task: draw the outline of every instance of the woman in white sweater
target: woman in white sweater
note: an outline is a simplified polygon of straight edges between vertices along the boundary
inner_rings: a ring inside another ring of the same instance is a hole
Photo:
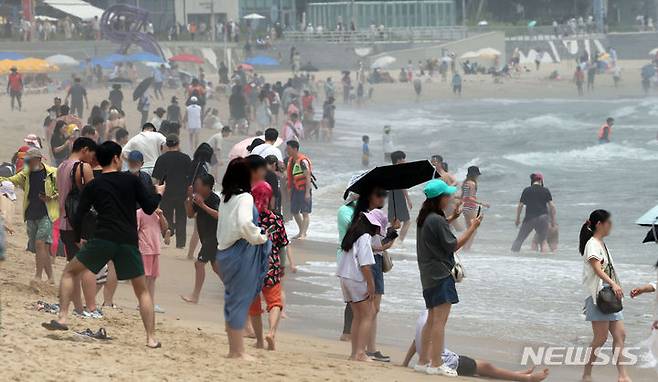
[[[230,162],[222,181],[222,198],[218,211],[218,228],[217,233],[218,245],[217,260],[219,264],[221,278],[225,286],[224,305],[224,312],[229,344],[229,358],[251,359],[245,352],[243,337],[243,332],[250,304],[260,291],[267,269],[270,243],[258,224],[258,215],[251,193],[251,175],[248,161],[243,158],[237,158]]]

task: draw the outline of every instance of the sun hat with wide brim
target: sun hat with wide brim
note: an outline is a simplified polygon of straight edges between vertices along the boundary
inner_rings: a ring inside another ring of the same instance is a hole
[[[426,184],[424,188],[424,192],[425,196],[429,199],[435,198],[444,195],[453,195],[457,191],[457,187],[447,185],[443,180],[437,179],[433,179]]]

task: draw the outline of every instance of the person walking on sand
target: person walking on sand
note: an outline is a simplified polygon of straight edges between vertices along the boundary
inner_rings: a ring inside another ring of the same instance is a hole
[[[306,155],[299,152],[300,145],[298,141],[287,141],[287,148],[288,162],[287,169],[288,189],[290,193],[290,206],[293,217],[299,228],[299,233],[292,239],[305,239],[310,223],[310,215],[312,211],[312,191],[313,184],[312,165],[310,160]]]
[[[188,296],[180,296],[184,301],[195,304],[198,303],[200,294],[206,275],[205,268],[207,263],[210,263],[213,271],[219,275],[219,269],[216,261],[217,243],[217,232],[218,210],[220,202],[220,197],[212,190],[215,184],[215,180],[213,176],[209,174],[204,174],[197,177],[193,186],[189,187],[185,206],[188,218],[192,219],[196,219],[196,228],[201,243],[201,247],[194,265],[195,267],[195,279],[194,288],[192,294]]]
[[[166,138],[165,144],[168,151],[161,155],[157,160],[154,167],[152,177],[162,183],[166,182],[168,185],[167,190],[163,196],[161,206],[165,216],[168,221],[170,229],[176,238],[176,248],[181,249],[185,247],[187,238],[186,237],[187,215],[185,211],[185,201],[188,188],[190,184],[190,170],[192,166],[192,161],[188,155],[180,151],[180,142],[178,136],[171,134]]]
[[[477,216],[472,222],[471,226],[458,238],[454,236],[450,228],[450,221],[457,219],[460,213],[459,206],[453,213],[452,217],[446,218],[444,211],[449,207],[450,201],[457,188],[446,184],[443,180],[435,179],[427,183],[424,188],[426,199],[419,212],[417,219],[417,259],[425,304],[428,311],[428,320],[422,331],[422,336],[426,339],[422,344],[419,355],[420,359],[428,362],[417,366],[414,370],[432,375],[457,376],[457,371],[449,367],[443,360],[441,356],[444,349],[445,328],[452,305],[459,302],[453,271],[456,263],[454,253],[462,248],[475,233],[482,221],[482,216]]]
[[[73,86],[71,85],[64,100],[64,103],[67,104],[70,97],[71,101],[70,113],[77,116],[81,119],[83,119],[84,110],[86,105],[87,110],[89,108],[89,104],[87,96],[87,92],[85,88],[81,83],[81,79],[79,77],[75,77]]]
[[[544,176],[540,173],[534,173],[530,175],[531,185],[523,190],[517,209],[515,225],[520,228],[516,238],[512,246],[512,252],[519,252],[524,242],[533,230],[536,232],[536,240],[540,245],[540,249],[542,253],[548,252],[549,248],[547,241],[547,237],[550,227],[557,227],[556,215],[557,215],[556,207],[552,199],[551,192],[544,185]],[[525,217],[522,224],[520,219],[524,205],[526,209]]]
[[[624,294],[617,275],[612,257],[603,239],[611,234],[612,222],[610,212],[603,210],[595,210],[590,214],[589,219],[581,228],[579,240],[579,250],[584,259],[583,278],[583,285],[587,295],[585,302],[585,320],[591,322],[593,337],[590,347],[591,351],[589,358],[584,368],[582,381],[592,381],[592,373],[593,365],[598,356],[598,350],[605,345],[609,332],[613,338],[613,353],[620,357],[612,362],[616,364],[618,371],[618,382],[631,382],[624,365],[625,358],[623,351],[626,334],[624,326],[623,310],[615,313],[601,311],[597,303],[599,291],[606,287],[611,288],[617,298],[621,300]]]
[[[258,224],[258,215],[251,193],[252,180],[248,159],[237,158],[229,162],[222,183],[221,203],[219,204],[217,233],[218,249],[216,258],[220,269],[220,277],[224,285],[224,314],[229,345],[228,358],[238,358],[248,360],[254,359],[245,352],[243,335],[249,308],[257,294],[261,291],[267,268],[267,258],[270,248],[270,242]]]
[[[470,166],[467,170],[467,175],[465,180],[462,184],[462,211],[467,229],[472,223],[472,222],[477,216],[482,207],[488,208],[489,205],[480,201],[477,197],[478,185],[478,179],[481,174],[480,169],[476,166]],[[474,234],[469,241],[464,246],[464,250],[470,250],[475,236]]]
[[[23,110],[22,109],[22,94],[24,89],[23,76],[18,72],[15,66],[10,69],[11,72],[8,77],[7,88],[7,92],[11,99],[10,103],[12,112],[15,107],[15,101],[17,102],[19,111]]]
[[[443,363],[452,369],[457,371],[457,376],[470,377],[476,377],[522,382],[540,382],[548,378],[549,372],[548,368],[538,372],[534,372],[534,367],[524,371],[513,371],[500,368],[487,361],[477,360],[467,356],[456,354],[445,347],[441,355]],[[402,364],[403,367],[408,367],[412,359],[415,354],[420,354],[424,341],[422,334],[429,315],[427,311],[423,311],[419,316],[416,323],[416,335],[409,348]],[[429,363],[430,359],[420,359],[419,357],[417,364],[422,365]],[[428,340],[431,347],[431,339]]]
[[[615,122],[614,118],[610,117],[608,117],[605,122],[600,128],[598,134],[598,140],[599,144],[603,144],[610,143],[610,137],[612,132],[612,128]]]
[[[199,144],[199,136],[202,126],[202,108],[199,104],[197,96],[191,96],[189,105],[186,108],[185,127],[188,132],[188,136],[189,152],[192,152]]]
[[[392,222],[398,220],[401,224],[399,242],[403,244],[411,224],[410,211],[413,207],[407,190],[392,190],[388,195],[388,220]],[[406,159],[406,154],[402,151],[394,151],[391,155],[391,161],[393,165],[405,163]]]
[[[64,160],[57,169],[57,187],[59,195],[59,209],[60,213],[59,228],[60,238],[66,250],[66,258],[69,263],[75,257],[79,250],[73,226],[73,216],[68,216],[65,208],[71,192],[78,195],[85,186],[94,179],[92,164],[95,160],[97,145],[92,139],[82,137],[75,140],[72,147],[72,151],[68,159]],[[95,300],[96,288],[95,275],[87,270],[74,280],[74,288],[72,298],[75,314],[87,317],[102,317],[101,311],[97,308]],[[84,296],[86,311],[82,303],[82,295]]]
[[[374,316],[373,301],[375,294],[375,286],[371,268],[375,261],[371,245],[372,236],[381,233],[382,229],[379,221],[371,212],[356,214],[356,221],[351,225],[341,243],[342,254],[336,273],[339,279],[345,302],[350,304],[353,314],[351,337],[352,350],[349,359],[355,361],[373,361],[366,353],[366,348]]]
[[[161,237],[165,235],[168,229],[168,224],[166,219],[163,215],[162,210],[158,208],[150,216],[141,208],[137,210],[137,220],[138,242],[139,250],[141,254],[144,271],[146,286],[154,305],[153,309],[154,313],[164,313],[164,311],[159,305],[154,303],[155,287],[156,279],[160,276],[159,258],[161,250]]]
[[[49,284],[54,284],[53,271],[50,256],[50,247],[53,242],[52,233],[53,224],[59,217],[58,192],[56,182],[57,169],[43,163],[41,150],[34,147],[26,151],[24,159],[25,164],[22,171],[10,177],[0,177],[0,182],[7,180],[23,190],[23,216],[27,227],[28,245],[28,251],[35,253],[36,270],[33,283],[41,283],[43,272],[45,271]]]
[[[261,293],[266,303],[268,315],[269,331],[267,335],[263,337],[262,311],[260,294],[256,296],[249,310],[252,325],[256,338],[256,348],[264,348],[264,342],[267,342],[267,350],[276,350],[276,335],[280,319],[284,308],[283,289],[282,281],[284,272],[283,265],[286,261],[282,258],[287,255],[287,247],[289,243],[282,216],[270,210],[271,200],[273,193],[270,185],[265,181],[261,181],[251,188],[255,205],[259,213],[260,225],[267,234],[272,244],[272,248],[268,257],[268,270]],[[265,160],[256,159],[253,165],[262,166],[266,164]],[[255,158],[253,155],[247,158]]]
[[[157,207],[165,189],[164,185],[155,186],[155,193],[149,192],[138,178],[122,171],[121,147],[113,142],[105,142],[97,148],[96,157],[99,164],[103,168],[102,173],[84,188],[74,220],[76,240],[81,243],[81,227],[85,216],[93,206],[98,214],[98,223],[94,238],[83,244],[75,258],[68,263],[63,272],[60,284],[59,296],[60,308],[58,319],[42,324],[48,330],[68,330],[67,324],[69,305],[74,286],[74,279],[87,269],[94,273],[99,272],[112,259],[119,280],[130,280],[139,303],[139,310],[146,333],[146,345],[150,348],[158,348],[162,345],[155,339],[155,322],[152,299],[146,285],[142,260],[138,247],[136,207],[138,202],[145,213],[153,213]]]
[[[585,79],[585,75],[580,65],[579,64],[576,68],[573,79],[576,85],[579,97],[584,95],[584,91],[583,87]]]
[[[153,172],[156,162],[163,152],[163,147],[166,142],[165,136],[158,132],[153,124],[148,122],[143,124],[141,132],[133,137],[124,145],[122,155],[124,160],[126,160],[132,151],[137,151],[142,154],[144,161],[141,171],[151,175]]]

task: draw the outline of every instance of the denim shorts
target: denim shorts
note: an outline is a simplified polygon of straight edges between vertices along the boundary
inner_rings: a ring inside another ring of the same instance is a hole
[[[423,295],[427,309],[431,309],[446,303],[453,304],[457,304],[459,301],[455,285],[455,282],[452,276],[448,276],[439,281],[437,285],[423,290]]]
[[[585,313],[586,321],[592,322],[593,321],[621,321],[624,319],[623,314],[623,310],[619,312],[615,313],[607,314],[603,313],[594,303],[593,299],[590,295],[585,301]]]
[[[374,280],[375,294],[380,295],[384,295],[384,285],[383,262],[383,256],[378,254],[374,255],[375,260],[375,264],[371,264],[371,270]]]

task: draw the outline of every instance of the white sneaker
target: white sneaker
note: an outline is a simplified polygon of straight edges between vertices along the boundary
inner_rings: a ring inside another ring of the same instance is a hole
[[[87,318],[98,319],[102,319],[103,317],[103,315],[101,311],[97,309],[93,311],[83,311],[83,315]]]
[[[156,304],[155,306],[154,304],[154,312],[157,313],[165,313],[165,312],[160,306]]]
[[[432,366],[427,366],[426,370],[426,374],[431,375],[440,375],[448,377],[456,377],[458,376],[456,370],[450,368],[444,364],[442,364],[442,365],[436,368],[430,367]]]
[[[429,364],[424,365],[418,364],[417,364],[413,366],[414,371],[422,373],[426,373],[426,371],[429,366]]]

